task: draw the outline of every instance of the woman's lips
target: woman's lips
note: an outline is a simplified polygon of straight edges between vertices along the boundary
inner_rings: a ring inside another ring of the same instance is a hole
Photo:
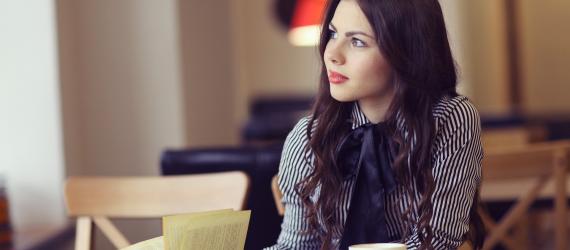
[[[349,78],[337,72],[333,71],[329,71],[328,77],[330,82],[334,84],[340,84],[348,80]]]

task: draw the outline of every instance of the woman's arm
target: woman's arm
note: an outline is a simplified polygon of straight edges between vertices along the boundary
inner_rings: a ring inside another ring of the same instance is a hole
[[[475,193],[480,184],[481,172],[481,164],[483,157],[483,151],[480,139],[480,120],[477,109],[465,98],[455,106],[440,126],[436,140],[432,174],[434,178],[435,188],[432,198],[433,210],[433,215],[430,221],[433,232],[432,246],[436,249],[457,249],[463,242],[464,236],[469,230],[469,214]],[[419,247],[418,231],[414,231],[411,237],[407,239],[406,243],[411,250]]]
[[[307,138],[305,133],[309,118],[305,117],[299,121],[292,131],[288,135],[284,145],[279,168],[278,181],[279,187],[283,194],[283,201],[285,208],[285,212],[281,228],[281,232],[275,245],[265,249],[267,250],[296,249],[318,249],[321,245],[317,235],[306,233],[309,227],[308,222],[305,217],[306,211],[300,198],[295,191],[295,185],[301,180],[310,174],[312,168],[305,158],[304,148],[307,143]]]

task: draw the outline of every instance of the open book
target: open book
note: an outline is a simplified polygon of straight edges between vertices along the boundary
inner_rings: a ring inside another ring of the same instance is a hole
[[[168,216],[162,217],[163,236],[150,239],[122,249],[125,250],[216,250],[220,249],[225,250],[243,250],[244,248],[251,211],[234,211],[230,209]]]

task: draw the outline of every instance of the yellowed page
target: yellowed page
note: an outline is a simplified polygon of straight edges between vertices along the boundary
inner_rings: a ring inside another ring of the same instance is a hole
[[[196,216],[185,215],[181,216],[171,216],[163,218],[165,242],[165,249],[170,250],[178,250],[182,249],[187,250],[243,250],[247,233],[251,211],[234,211],[232,212],[227,212],[204,214]]]
[[[200,216],[216,214],[230,213],[234,211],[231,208],[229,209],[216,210],[212,211],[197,212],[186,214],[181,214],[177,215],[165,216],[162,219],[162,227],[164,238],[164,242],[181,242],[181,239],[179,237],[183,236],[183,234],[178,234],[168,233],[166,232],[171,232],[180,231],[180,228],[184,228],[192,219]],[[172,250],[177,249],[170,244],[165,244],[165,250]]]
[[[163,236],[159,236],[161,237],[158,237],[143,241],[121,249],[122,250],[164,250],[164,241]]]

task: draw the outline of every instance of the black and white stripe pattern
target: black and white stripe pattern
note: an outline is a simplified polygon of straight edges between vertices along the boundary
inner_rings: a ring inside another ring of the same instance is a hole
[[[480,119],[477,111],[466,96],[444,97],[433,110],[437,133],[433,151],[433,174],[436,186],[432,199],[434,213],[430,222],[434,235],[432,243],[435,249],[455,249],[461,244],[463,237],[469,230],[469,212],[476,190],[480,183],[483,152],[480,140]],[[278,184],[283,193],[283,199],[286,209],[279,237],[276,245],[266,248],[267,250],[288,249],[318,249],[321,243],[315,234],[303,234],[308,228],[308,222],[304,217],[306,212],[301,201],[294,191],[295,184],[311,173],[315,157],[310,152],[305,153],[304,148],[307,143],[306,130],[310,117],[304,117],[297,124],[287,137],[280,162]],[[417,206],[420,196],[411,201],[406,198],[403,187],[399,186],[396,191],[386,198],[386,211],[389,235],[394,242],[399,242],[406,231],[409,235],[404,241],[409,250],[419,247],[418,233],[416,228],[406,228],[401,216],[410,202],[412,203],[412,218],[417,219]],[[345,221],[349,207],[349,203],[355,183],[355,177],[343,182],[340,204],[336,216],[341,221]],[[353,129],[370,122],[355,103],[352,114]],[[319,195],[316,191],[313,200]]]

